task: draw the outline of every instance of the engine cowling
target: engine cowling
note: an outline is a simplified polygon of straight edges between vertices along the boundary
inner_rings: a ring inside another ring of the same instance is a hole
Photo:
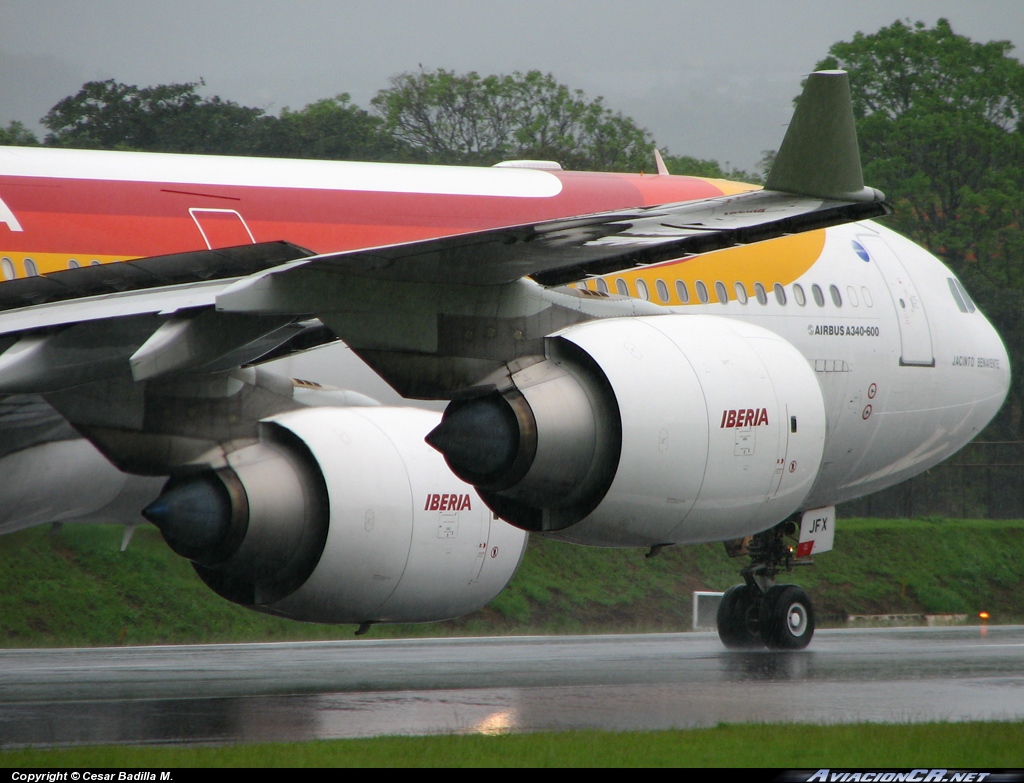
[[[171,479],[160,498],[143,513],[160,528],[173,550],[191,559],[198,574],[218,594],[237,603],[293,619],[324,623],[419,622],[452,618],[480,609],[504,588],[517,568],[526,545],[526,534],[496,518],[471,486],[454,477],[439,455],[424,443],[424,436],[439,420],[428,410],[379,408],[311,408],[291,411],[261,422],[259,443],[229,453],[227,467]]]
[[[607,546],[634,546],[728,540],[763,530],[793,513],[809,491],[820,466],[826,427],[823,397],[812,369],[796,348],[774,333],[753,325],[707,315],[669,315],[593,321],[567,328],[546,339],[546,359],[512,375],[514,387],[452,404],[427,440],[441,451],[455,474],[475,484],[492,509],[515,525],[578,543]]]

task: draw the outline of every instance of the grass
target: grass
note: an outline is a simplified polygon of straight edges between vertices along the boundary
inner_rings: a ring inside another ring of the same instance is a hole
[[[120,553],[121,527],[67,525],[54,534],[42,527],[0,537],[0,647],[77,646],[350,638],[355,626],[323,626],[298,623],[252,612],[216,597],[200,581],[187,562],[171,553],[154,528],[140,527],[127,551]],[[807,588],[815,602],[820,625],[842,624],[848,614],[897,613],[991,612],[993,623],[1022,621],[1019,597],[1024,591],[1024,521],[915,520],[839,520],[835,551],[819,556],[816,566],[799,570],[790,578]],[[692,590],[723,590],[736,581],[740,562],[728,559],[720,545],[675,546],[648,560],[642,550],[608,550],[573,546],[534,537],[513,583],[485,609],[446,623],[374,627],[370,634],[379,638],[406,636],[675,631],[689,628]]]
[[[832,726],[808,725],[720,725],[715,728],[650,732],[546,732],[502,736],[456,735],[256,744],[213,747],[98,747],[0,752],[0,766],[11,768],[105,767],[110,768],[246,767],[650,767],[859,768],[867,767],[1024,768],[1024,722],[1001,723],[867,724]]]
[[[1024,723],[1000,723],[822,726],[726,725],[708,729],[656,732],[543,732],[525,735],[408,737],[206,747],[90,747],[0,752],[0,767],[373,766],[688,766],[711,767],[1024,767]],[[354,628],[296,623],[248,611],[217,598],[198,580],[188,563],[172,554],[152,528],[140,528],[127,552],[119,552],[121,527],[67,525],[55,534],[41,527],[0,538],[0,646],[29,647],[349,638]],[[1021,622],[1020,596],[1024,587],[1024,521],[915,520],[840,520],[835,551],[819,557],[816,567],[799,570],[792,579],[808,588],[825,622],[840,623],[846,614],[991,611],[994,622]],[[691,590],[722,590],[735,582],[738,563],[727,558],[719,544],[671,548],[648,560],[642,551],[588,549],[535,538],[511,586],[482,611],[449,623],[374,627],[374,636],[608,632],[681,630],[689,627]]]

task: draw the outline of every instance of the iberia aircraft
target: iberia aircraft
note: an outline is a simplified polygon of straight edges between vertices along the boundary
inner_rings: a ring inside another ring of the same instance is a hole
[[[802,648],[814,633],[814,610],[804,590],[776,578],[831,547],[836,504],[903,481],[953,454],[985,426],[1005,400],[1010,370],[1003,344],[954,275],[926,251],[870,220],[888,212],[881,193],[863,184],[846,74],[824,71],[810,76],[764,189],[692,177],[566,172],[553,163],[523,160],[486,169],[13,148],[0,149],[0,456],[0,531],[64,519],[137,521],[139,508],[215,592],[236,603],[304,621],[361,624],[439,620],[476,610],[502,590],[520,563],[528,532],[591,546],[650,547],[716,541],[749,560],[718,610],[719,635],[728,647]],[[375,405],[361,395],[276,376],[264,364],[339,338],[404,397],[451,400],[444,414]]]

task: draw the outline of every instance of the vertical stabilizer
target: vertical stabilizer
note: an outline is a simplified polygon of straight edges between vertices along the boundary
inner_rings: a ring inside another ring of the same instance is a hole
[[[882,201],[884,197],[880,191],[864,186],[847,72],[843,71],[820,71],[809,75],[786,134],[766,182],[765,189],[825,199],[864,202]]]

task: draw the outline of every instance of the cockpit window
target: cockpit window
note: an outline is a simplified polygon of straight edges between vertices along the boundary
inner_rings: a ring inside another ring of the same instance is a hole
[[[953,298],[959,310],[964,313],[968,312],[967,306],[957,288],[955,280],[952,278],[947,278],[948,284]]]
[[[964,287],[959,281],[954,278],[953,281],[955,285],[962,297],[968,309],[968,312],[973,313],[977,310],[976,306]]]

